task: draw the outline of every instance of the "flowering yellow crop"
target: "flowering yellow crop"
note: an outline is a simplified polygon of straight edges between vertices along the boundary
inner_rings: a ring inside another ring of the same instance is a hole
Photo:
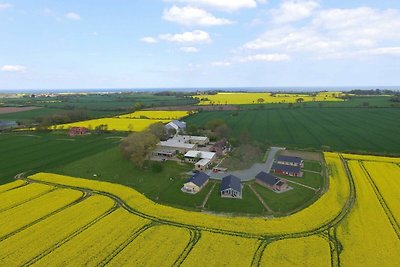
[[[181,266],[251,266],[252,260],[259,244],[259,240],[232,236],[229,235],[217,234],[206,232],[202,232],[200,240],[191,251]]]
[[[26,183],[22,180],[18,180],[16,181],[11,183],[3,184],[5,185],[0,185],[0,193],[7,191],[20,186],[24,185]]]
[[[98,126],[103,125],[107,125],[107,130],[126,131],[142,131],[148,127],[152,124],[159,122],[168,123],[170,120],[137,119],[121,118],[103,118],[101,119],[97,119],[78,122],[53,126],[52,125],[52,129],[68,129],[72,127],[85,127],[91,129],[93,129]]]
[[[345,159],[350,159],[367,161],[382,162],[396,163],[400,163],[400,158],[389,157],[373,156],[366,155],[348,154],[342,154]]]
[[[118,116],[118,117],[123,118],[140,119],[145,118],[152,119],[169,120],[173,120],[182,118],[189,115],[189,111],[161,111],[157,110],[155,111],[137,111],[133,113]]]
[[[188,230],[176,227],[163,225],[165,226],[155,226],[146,230],[133,240],[124,250],[111,260],[111,262],[107,265],[114,266],[173,266],[174,262],[178,259],[180,255],[188,244],[190,240],[190,235]]]
[[[103,182],[74,178],[54,174],[42,173],[37,173],[29,178],[36,180],[45,181],[103,191],[117,195],[133,208],[146,214],[159,218],[184,224],[202,227],[257,234],[270,234],[293,233],[315,229],[328,222],[334,218],[340,212],[346,201],[349,194],[349,187],[347,178],[343,167],[337,154],[333,153],[326,153],[325,156],[329,166],[334,170],[330,177],[330,183],[328,191],[317,201],[305,209],[291,216],[271,219],[264,218],[230,217],[224,217],[183,210],[155,203],[135,190],[125,186]]]
[[[319,93],[315,96],[308,95],[304,94],[277,94],[273,95],[270,93],[220,93],[213,95],[194,95],[193,97],[200,99],[200,105],[221,104],[247,104],[270,103],[296,103],[297,100],[301,98],[304,102],[317,101],[342,101],[344,100],[336,97],[343,95],[342,93],[336,92],[328,93]]]
[[[379,192],[381,193],[393,215],[396,218],[397,222],[400,222],[400,167],[397,165],[388,163],[376,162],[363,162],[364,165],[367,171],[370,175],[375,184],[379,188]]]
[[[328,241],[318,236],[312,236],[308,237],[300,238],[282,240],[271,243],[266,248],[261,259],[260,266],[289,266],[293,267],[298,266],[317,266],[322,267],[327,266],[331,266],[331,258],[330,247]]]
[[[0,252],[1,250],[0,261],[3,266],[15,265],[20,266],[28,262],[37,255],[52,249],[53,246],[78,231],[86,225],[94,220],[103,214],[108,210],[113,207],[114,203],[111,199],[103,196],[92,196],[80,203],[66,209],[54,215],[39,223],[33,225],[25,230],[20,232],[1,242],[0,243]],[[46,264],[41,266],[47,266]]]
[[[30,199],[40,196],[40,195],[50,191],[50,190],[54,189],[53,187],[41,184],[32,184],[32,185],[20,187],[0,194],[0,211],[17,205],[21,203],[25,202]]]
[[[83,232],[49,254],[41,260],[37,262],[34,266],[64,266],[68,265],[73,266],[97,266],[104,259],[108,256],[121,244],[130,237],[131,237],[138,228],[150,222],[149,221],[129,213],[125,210],[120,208],[95,224]]]
[[[364,173],[358,161],[349,161],[348,163],[357,189],[356,202],[348,217],[338,225],[338,237],[343,246],[344,250],[340,255],[340,259],[343,266],[400,266],[400,242],[376,196]]]
[[[65,206],[81,197],[82,193],[78,191],[67,189],[58,189],[47,194],[11,209],[1,212],[0,221],[0,238],[7,234],[17,230],[26,225],[33,222],[38,219],[52,212]]]

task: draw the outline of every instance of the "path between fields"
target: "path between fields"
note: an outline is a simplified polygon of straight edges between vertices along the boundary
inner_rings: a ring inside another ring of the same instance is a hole
[[[214,183],[210,190],[207,194],[201,206],[203,208],[204,208],[208,200],[216,185],[216,183]]]
[[[224,173],[213,173],[211,169],[208,173],[208,175],[213,179],[222,180],[222,178],[229,175],[233,175],[236,176],[242,180],[240,181],[248,181],[253,180],[258,173],[262,171],[269,173],[270,170],[274,161],[275,156],[278,151],[283,150],[286,148],[276,147],[271,147],[269,151],[267,159],[265,163],[256,163],[250,168],[245,170],[233,171],[228,171]]]
[[[282,178],[280,179],[287,181],[285,182],[291,183],[307,188],[312,190],[317,191],[318,189],[305,185],[301,183],[300,183],[290,180]]]
[[[256,196],[267,211],[271,213],[273,212],[271,208],[269,207],[258,193],[252,186],[253,185],[248,184],[250,185],[248,185],[249,187],[253,192]]]

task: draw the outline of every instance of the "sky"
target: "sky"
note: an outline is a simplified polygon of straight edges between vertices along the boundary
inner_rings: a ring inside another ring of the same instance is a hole
[[[40,0],[0,0],[0,90],[11,89],[83,89],[106,88],[177,88],[226,87],[289,87],[326,86],[400,86],[400,1],[396,0],[235,0],[76,0],[62,1]]]

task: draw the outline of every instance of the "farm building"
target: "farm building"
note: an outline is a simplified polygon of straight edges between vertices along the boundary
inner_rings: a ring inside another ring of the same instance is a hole
[[[18,126],[18,123],[15,121],[0,121],[0,130],[5,129],[9,129],[14,128]]]
[[[220,189],[221,197],[226,198],[236,198],[241,199],[242,197],[242,189],[243,187],[239,178],[233,175],[230,175],[223,178],[222,181]]]
[[[89,133],[89,132],[88,128],[84,127],[73,127],[69,129],[69,136],[74,137],[72,136],[84,135]]]
[[[288,187],[287,183],[278,177],[275,176],[267,173],[265,172],[261,172],[256,175],[256,183],[260,184],[260,185],[268,188],[274,191],[283,191],[288,189]]]
[[[183,154],[189,151],[189,150],[193,150],[197,148],[197,145],[184,142],[178,139],[172,138],[170,140],[164,141],[159,142],[155,151],[154,154],[160,155],[164,155],[165,153],[169,155],[173,155],[177,153],[178,152]]]
[[[303,173],[302,174],[300,166],[283,165],[283,164],[274,163],[271,169],[272,172],[286,175],[291,176],[298,177],[302,177]]]
[[[184,192],[188,193],[195,194],[202,190],[208,182],[209,180],[209,176],[203,172],[200,172],[193,175],[193,176],[189,178],[181,189]]]
[[[177,136],[177,138],[181,138],[189,143],[194,144],[196,144],[200,146],[204,146],[208,144],[209,142],[209,138],[205,136],[197,136],[181,135],[182,136]]]
[[[211,147],[209,151],[211,152],[215,152],[218,156],[221,156],[227,153],[228,147],[228,143],[226,139],[224,138],[217,142]]]
[[[301,157],[285,156],[278,156],[275,161],[276,163],[284,165],[297,166],[304,167],[304,162]]]
[[[201,151],[197,150],[190,150],[184,155],[185,159],[185,161],[193,163],[197,162],[200,159],[207,159],[211,161],[212,162],[214,162],[216,158],[216,153],[212,152]]]
[[[199,161],[195,163],[195,170],[201,171],[205,171],[206,170],[210,167],[211,167],[212,163],[210,159],[203,159],[199,160]]]
[[[165,127],[167,130],[170,129],[174,129],[177,133],[184,132],[186,128],[186,123],[182,121],[176,120],[174,120],[165,125]]]

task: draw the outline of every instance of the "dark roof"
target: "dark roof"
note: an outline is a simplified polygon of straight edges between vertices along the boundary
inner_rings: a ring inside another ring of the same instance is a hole
[[[180,128],[186,128],[186,124],[178,120],[173,120],[172,122]]]
[[[301,171],[301,170],[300,166],[283,165],[283,164],[274,163],[271,169],[274,170],[278,170],[290,173],[300,173]]]
[[[191,182],[200,187],[209,179],[209,177],[206,173],[202,172],[200,172],[193,175],[193,176],[189,178],[186,182]]]
[[[229,175],[229,176],[224,177],[221,184],[220,191],[222,191],[231,188],[236,191],[241,192],[242,190],[241,180],[237,177],[233,175]]]
[[[286,156],[278,156],[277,159],[277,161],[287,162],[291,162],[295,163],[300,164],[302,160],[300,157]]]
[[[267,184],[272,186],[276,184],[276,183],[280,181],[281,180],[277,177],[268,173],[264,172],[261,172],[256,175],[256,179],[261,181]]]
[[[17,125],[17,122],[15,121],[0,121],[0,126],[13,126]]]

